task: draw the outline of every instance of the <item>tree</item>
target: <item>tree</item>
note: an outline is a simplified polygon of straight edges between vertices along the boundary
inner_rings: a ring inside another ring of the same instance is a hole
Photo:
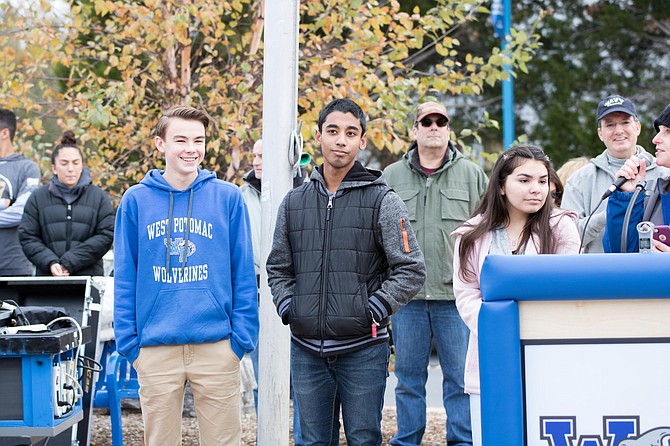
[[[638,142],[649,149],[653,133],[653,121],[670,99],[666,93],[670,88],[670,18],[665,0],[598,1],[577,1],[551,0],[541,5],[552,13],[544,21],[539,31],[543,48],[528,65],[530,74],[519,81],[517,91],[518,124],[528,135],[530,140],[543,145],[557,166],[572,157],[583,155],[595,156],[605,149],[596,132],[595,111],[598,102],[609,94],[617,93],[631,98],[636,105],[644,128]],[[533,23],[540,12],[537,2],[521,0],[515,2],[514,20],[523,28],[525,22]]]
[[[263,1],[255,0],[72,0],[72,16],[60,26],[44,14],[31,16],[34,23],[19,27],[9,20],[0,27],[0,37],[21,42],[33,41],[30,33],[40,29],[46,35],[38,47],[55,48],[46,55],[33,50],[37,57],[13,68],[9,61],[0,66],[3,87],[20,83],[30,72],[42,74],[44,102],[33,100],[25,109],[27,127],[34,125],[33,117],[40,112],[56,118],[59,125],[79,130],[87,149],[88,161],[96,180],[117,197],[130,185],[136,183],[156,161],[150,133],[161,111],[174,104],[189,104],[206,109],[214,119],[205,160],[207,166],[229,180],[238,181],[248,165],[244,157],[261,133]],[[485,55],[462,51],[458,35],[473,21],[488,19],[488,10],[477,0],[439,0],[428,10],[402,11],[399,1],[371,1],[303,0],[301,6],[299,113],[304,123],[315,123],[319,109],[332,98],[348,96],[358,101],[370,116],[369,147],[374,154],[396,154],[407,147],[411,113],[419,99],[441,96],[480,95],[505,77],[504,64],[524,70],[538,42],[532,32],[514,31],[506,54],[495,47]],[[30,99],[30,88],[0,92],[0,103],[10,103],[10,96],[16,98],[15,107]],[[462,129],[458,140],[462,145],[479,136],[476,129]],[[311,141],[314,129],[306,125],[301,130],[306,141]],[[59,78],[49,83],[46,68],[52,68]],[[484,119],[479,126],[497,125]],[[306,149],[313,152],[315,147],[308,143]]]
[[[37,3],[14,6],[8,2],[0,6],[0,46],[2,53],[0,60],[0,107],[12,109],[20,116],[28,119],[20,123],[20,128],[15,141],[17,147],[24,152],[33,155],[38,163],[42,163],[44,171],[46,167],[45,141],[58,132],[55,120],[44,119],[49,116],[63,116],[65,108],[60,96],[54,88],[55,84],[51,68],[54,63],[52,49],[59,44],[60,32],[59,19],[53,15],[48,1],[41,1]]]

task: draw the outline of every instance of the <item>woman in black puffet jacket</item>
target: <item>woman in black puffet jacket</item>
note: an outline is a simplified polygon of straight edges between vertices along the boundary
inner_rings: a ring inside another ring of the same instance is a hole
[[[92,184],[89,170],[84,168],[83,153],[76,144],[76,140],[72,131],[66,131],[58,145],[54,149],[51,157],[53,177],[50,183],[36,190],[27,201],[19,230],[19,236],[25,256],[36,266],[36,276],[65,276],[104,275],[102,258],[113,242],[114,212],[109,196],[101,189]]]

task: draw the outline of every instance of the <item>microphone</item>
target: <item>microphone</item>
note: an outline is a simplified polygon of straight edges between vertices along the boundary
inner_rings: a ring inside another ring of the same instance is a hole
[[[636,227],[638,232],[639,242],[639,253],[649,253],[653,252],[652,238],[652,234],[654,230],[654,224],[649,221],[645,221],[638,223]]]
[[[609,197],[614,191],[619,189],[628,179],[622,177],[618,177],[615,181],[605,192],[601,198],[601,201]],[[654,160],[650,154],[646,152],[642,152],[636,155],[640,160],[644,162],[647,168],[650,167]]]

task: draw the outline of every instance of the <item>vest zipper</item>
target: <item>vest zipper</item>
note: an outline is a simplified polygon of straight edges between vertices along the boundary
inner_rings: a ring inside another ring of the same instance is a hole
[[[329,266],[329,255],[331,240],[331,232],[332,226],[331,215],[333,207],[334,195],[329,195],[329,197],[326,212],[326,224],[324,236],[324,244],[322,264],[321,294],[319,302],[319,325],[321,342],[320,349],[320,353],[323,354],[325,334],[325,324],[326,318],[325,311],[326,307],[327,285],[327,278]]]

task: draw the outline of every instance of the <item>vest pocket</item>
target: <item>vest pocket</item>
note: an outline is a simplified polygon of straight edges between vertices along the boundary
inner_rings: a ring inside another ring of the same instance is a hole
[[[295,336],[306,338],[319,339],[319,297],[317,293],[305,295],[296,294],[292,297],[290,306],[288,310],[288,319],[291,331]]]
[[[371,333],[371,319],[367,287],[365,283],[359,283],[356,291],[352,294],[336,294],[334,299],[329,299],[328,304],[328,314],[326,318],[326,332],[327,336],[333,339],[345,339],[363,336]]]

